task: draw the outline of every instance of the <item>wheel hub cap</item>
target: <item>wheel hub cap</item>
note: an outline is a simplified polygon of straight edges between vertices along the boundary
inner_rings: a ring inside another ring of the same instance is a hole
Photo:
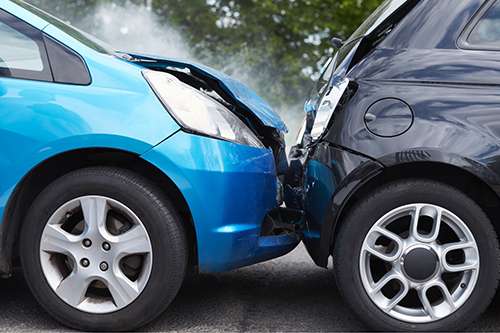
[[[420,247],[412,249],[403,257],[403,267],[404,271],[409,278],[413,280],[418,282],[422,282],[430,279],[436,272],[438,268],[439,260],[437,256],[432,249],[428,248]]]
[[[47,281],[58,297],[71,306],[85,312],[101,314],[117,311],[131,304],[143,291],[150,277],[152,266],[152,246],[147,231],[139,218],[127,206],[113,199],[99,196],[84,196],[63,204],[51,217],[44,228],[40,242],[40,256],[42,269]]]

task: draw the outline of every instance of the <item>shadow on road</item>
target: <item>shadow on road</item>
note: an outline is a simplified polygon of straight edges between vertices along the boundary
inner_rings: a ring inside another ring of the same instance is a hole
[[[303,248],[299,247],[290,255],[270,262],[241,269],[227,273],[208,275],[200,275],[189,279],[167,312],[144,330],[157,331],[292,331],[300,332],[313,331],[358,331],[364,329],[341,300],[334,282],[332,272],[316,267],[307,256]],[[0,281],[0,331],[29,330],[65,330],[60,325],[49,318],[37,304],[19,272],[13,279]],[[492,306],[479,322],[470,329],[476,331],[498,331],[500,327],[500,297],[497,297]]]

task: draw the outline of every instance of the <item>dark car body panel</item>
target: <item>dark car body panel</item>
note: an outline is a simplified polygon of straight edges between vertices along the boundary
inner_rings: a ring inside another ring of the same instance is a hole
[[[305,162],[305,208],[313,234],[318,234],[316,243],[306,238],[305,242],[315,262],[326,267],[337,222],[350,197],[354,195],[361,184],[365,183],[387,168],[420,163],[433,163],[460,169],[486,184],[500,198],[500,55],[499,51],[462,49],[459,45],[462,35],[483,7],[491,4],[490,0],[420,0],[415,5],[371,51],[361,50],[364,54],[351,64],[346,76],[356,88],[346,103],[336,109],[326,133],[316,142],[301,150],[302,158]],[[376,102],[388,98],[401,100],[410,107],[413,115],[413,122],[409,129],[396,136],[380,136],[368,130],[366,111]],[[335,184],[335,189],[328,194],[328,213],[311,212],[317,208],[312,202],[325,200],[319,186],[311,186],[311,179],[320,184]],[[309,168],[318,162],[330,169],[330,175],[323,174],[318,176],[316,171]]]
[[[419,0],[415,7],[400,21],[392,32],[381,42],[380,47],[390,47],[398,50],[413,49],[456,49],[458,39],[473,16],[481,7],[485,2],[485,0]]]

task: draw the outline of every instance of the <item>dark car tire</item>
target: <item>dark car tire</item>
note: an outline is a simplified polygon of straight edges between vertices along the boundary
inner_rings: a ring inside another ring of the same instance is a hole
[[[364,323],[371,329],[379,331],[454,331],[464,329],[477,319],[489,305],[496,292],[499,276],[499,245],[496,233],[489,219],[480,207],[465,194],[450,186],[436,182],[423,180],[407,180],[388,184],[379,188],[364,198],[349,211],[342,222],[341,228],[335,239],[334,249],[333,253],[335,274],[338,287],[344,299]],[[412,323],[399,320],[381,310],[368,295],[361,277],[360,260],[361,250],[365,237],[374,224],[387,213],[398,207],[414,203],[430,204],[442,207],[450,211],[463,220],[472,233],[477,243],[480,261],[478,280],[468,300],[454,312],[447,317],[432,322],[422,323]]]
[[[123,169],[107,167],[94,167],[74,171],[56,180],[43,191],[35,200],[28,212],[21,231],[20,240],[20,255],[25,278],[34,296],[44,309],[57,320],[63,324],[72,328],[88,331],[130,331],[145,325],[157,317],[168,307],[179,291],[187,269],[188,256],[187,243],[182,221],[167,196],[152,183],[139,175]],[[40,254],[41,235],[50,217],[62,205],[76,198],[89,195],[103,196],[116,200],[130,208],[142,222],[149,236],[152,260],[149,278],[142,291],[129,305],[114,312],[106,313],[91,313],[83,311],[64,302],[49,285],[42,269]]]

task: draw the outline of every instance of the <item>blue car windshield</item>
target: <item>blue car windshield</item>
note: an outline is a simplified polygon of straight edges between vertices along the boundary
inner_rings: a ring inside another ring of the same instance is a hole
[[[37,8],[20,0],[12,0],[13,2],[27,10],[46,21],[77,40],[88,47],[93,49],[98,52],[106,54],[115,54],[114,50],[108,45],[104,42],[91,35],[76,28],[49,14],[44,11]]]

